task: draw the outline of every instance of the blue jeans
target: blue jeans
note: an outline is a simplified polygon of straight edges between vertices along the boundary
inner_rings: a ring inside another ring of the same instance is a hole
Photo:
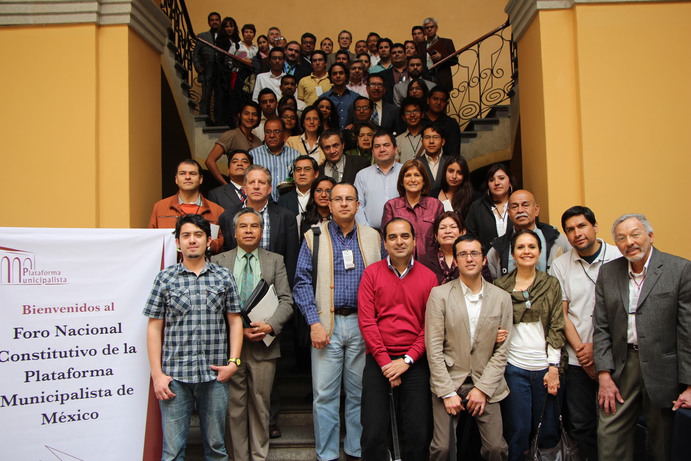
[[[547,394],[547,390],[542,381],[548,369],[536,371],[527,371],[507,363],[505,374],[505,378],[510,391],[509,395],[501,402],[504,427],[504,437],[509,447],[509,461],[520,461],[524,459],[524,452],[529,449],[532,436],[538,425]],[[560,437],[559,433],[558,412],[555,398],[551,397],[547,399],[538,445],[542,448],[552,448],[558,443]]]
[[[351,456],[361,457],[360,439],[362,430],[360,409],[362,390],[362,378],[365,361],[365,345],[359,329],[357,315],[353,314],[349,316],[334,315],[334,330],[329,343],[324,349],[312,349],[312,373],[314,426],[316,453],[319,460],[330,460],[339,458],[340,419],[339,414],[341,382],[343,381],[345,396],[345,415],[346,435],[344,443],[344,451]]]
[[[191,414],[196,406],[198,411],[205,456],[206,461],[212,460],[227,461],[224,437],[228,400],[228,384],[215,381],[193,384],[172,380],[169,385],[170,390],[176,395],[173,399],[159,401],[163,424],[163,450],[162,461],[168,461],[183,460],[189,431]]]

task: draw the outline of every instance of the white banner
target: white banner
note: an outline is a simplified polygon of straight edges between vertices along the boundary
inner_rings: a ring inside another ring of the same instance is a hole
[[[171,230],[0,228],[0,458],[13,461],[66,460],[134,461],[142,459],[149,388],[149,370],[146,342],[147,319],[142,312],[154,278],[161,268],[175,262],[175,244]]]

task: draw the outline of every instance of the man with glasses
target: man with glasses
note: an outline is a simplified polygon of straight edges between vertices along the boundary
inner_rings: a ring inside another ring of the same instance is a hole
[[[358,172],[369,166],[369,162],[366,158],[352,155],[344,155],[345,146],[342,132],[338,131],[325,131],[320,138],[320,143],[325,156],[326,160],[319,168],[319,173],[333,178],[337,183],[342,182],[353,183]]]
[[[311,60],[312,70],[311,74],[298,81],[297,96],[298,100],[304,101],[305,105],[313,105],[321,95],[329,91],[332,87],[332,83],[326,73],[326,55],[321,49],[313,52]]]
[[[316,36],[309,32],[305,32],[301,37],[301,45],[302,61],[308,64],[311,64],[311,60],[312,54],[315,50],[316,44]]]
[[[278,199],[279,195],[278,189],[280,184],[284,182],[288,178],[292,176],[292,169],[293,163],[300,153],[284,144],[284,136],[285,126],[282,120],[277,118],[271,118],[266,121],[264,125],[264,132],[265,140],[263,145],[253,149],[249,152],[252,156],[255,164],[263,166],[269,169],[273,178],[272,185],[274,201]]]
[[[367,91],[369,98],[373,104],[373,112],[370,119],[372,122],[390,133],[394,133],[398,117],[398,108],[393,104],[383,100],[386,90],[384,78],[381,74],[370,74],[367,78]]]
[[[396,137],[398,147],[400,164],[422,155],[424,148],[422,144],[422,124],[423,108],[420,100],[413,98],[404,98],[401,104],[401,115],[406,127],[406,131]]]
[[[380,230],[381,220],[385,203],[389,200],[399,195],[397,188],[398,178],[402,165],[394,160],[398,154],[395,138],[388,132],[381,130],[374,134],[372,155],[375,163],[359,172],[356,177],[354,184],[358,191],[360,202],[357,214],[357,222]]]
[[[332,187],[329,208],[333,218],[319,225],[319,247],[315,256],[315,231],[309,230],[306,234],[299,254],[294,293],[295,301],[310,326],[312,349],[312,379],[316,454],[319,460],[339,460],[340,419],[339,414],[341,385],[345,394],[345,429],[344,451],[348,460],[360,459],[361,453],[360,441],[362,430],[360,415],[362,388],[362,376],[365,360],[365,345],[358,326],[358,307],[357,290],[365,268],[381,259],[382,253],[380,234],[374,229],[355,223],[355,215],[358,210],[358,192],[351,184],[342,183]],[[313,260],[316,264],[313,270]]]
[[[431,377],[430,384],[434,396],[432,405],[434,424],[434,433],[429,452],[431,461],[449,460],[449,415],[457,416],[464,411],[476,419],[482,440],[481,459],[492,461],[507,460],[508,446],[502,435],[502,418],[499,403],[510,393],[504,378],[510,343],[509,339],[497,344],[497,333],[499,329],[510,331],[513,324],[513,306],[509,294],[484,280],[481,273],[486,262],[480,241],[473,234],[466,234],[457,238],[454,244],[454,256],[459,272],[459,279],[432,289],[427,305],[425,327],[425,342]],[[453,428],[457,426],[458,418],[453,419]]]
[[[256,76],[255,85],[252,98],[255,102],[259,102],[258,100],[259,94],[263,89],[268,88],[272,90],[277,95],[281,95],[280,85],[281,79],[285,74],[284,70],[285,58],[285,51],[280,47],[275,47],[270,50],[269,54],[270,70],[267,72],[261,73]]]
[[[350,51],[350,47],[352,43],[352,35],[348,30],[343,30],[339,33],[337,41],[339,45],[339,49],[335,51],[328,56],[327,63],[329,67],[336,62],[336,52],[341,51],[348,53],[348,60],[351,61],[355,59],[356,55]]]
[[[423,24],[423,28],[426,40],[418,44],[418,55],[421,57],[426,57],[425,67],[429,69],[435,64],[455,52],[455,47],[452,39],[442,38],[437,36],[438,24],[436,19],[429,17],[424,19]],[[436,84],[450,92],[453,87],[452,67],[458,64],[458,58],[454,57],[449,59],[431,71],[435,79]]]
[[[308,155],[300,155],[295,160],[293,168],[293,174],[295,186],[294,190],[285,193],[278,199],[278,204],[289,210],[296,216],[300,216],[305,210],[310,197],[311,186],[319,175],[319,167],[316,160]]]

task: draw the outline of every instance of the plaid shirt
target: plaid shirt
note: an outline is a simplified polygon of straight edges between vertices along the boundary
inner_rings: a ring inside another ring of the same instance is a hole
[[[333,248],[334,287],[332,291],[334,299],[334,308],[339,309],[344,307],[357,308],[357,294],[360,281],[365,268],[358,242],[356,227],[344,237],[338,225],[331,221],[328,226]],[[295,301],[309,325],[319,322],[319,319],[312,281],[312,253],[304,240],[303,241],[298,258],[293,294]],[[343,254],[344,250],[353,250],[355,269],[345,270]],[[319,251],[324,251],[325,246],[321,245]]]
[[[163,270],[157,275],[149,298],[143,312],[146,317],[165,320],[164,340],[162,352],[162,369],[164,373],[181,382],[190,383],[208,382],[216,379],[216,372],[210,369],[210,365],[226,365],[229,346],[225,318],[226,313],[240,313],[238,291],[230,269],[208,262],[198,276],[185,268],[181,262]]]
[[[274,201],[278,201],[279,196],[278,185],[293,175],[293,166],[294,160],[301,154],[293,148],[284,145],[279,155],[274,155],[264,143],[262,145],[253,149],[249,152],[254,159],[254,163],[265,167],[270,170],[272,177],[272,196]]]

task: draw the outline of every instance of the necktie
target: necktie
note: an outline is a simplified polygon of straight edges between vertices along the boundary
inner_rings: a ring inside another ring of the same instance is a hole
[[[371,120],[374,124],[379,125],[379,115],[376,104],[373,104],[373,112],[371,118]]]
[[[246,253],[243,257],[245,261],[240,283],[240,299],[244,308],[244,305],[254,289],[254,276],[251,264],[251,260],[254,256],[250,253]]]
[[[241,200],[244,205],[245,201],[246,203],[247,197],[244,187],[240,187],[238,190]]]
[[[333,178],[336,182],[337,183],[339,183],[341,179],[340,177],[341,175],[338,169],[337,164],[333,164],[332,166]]]

